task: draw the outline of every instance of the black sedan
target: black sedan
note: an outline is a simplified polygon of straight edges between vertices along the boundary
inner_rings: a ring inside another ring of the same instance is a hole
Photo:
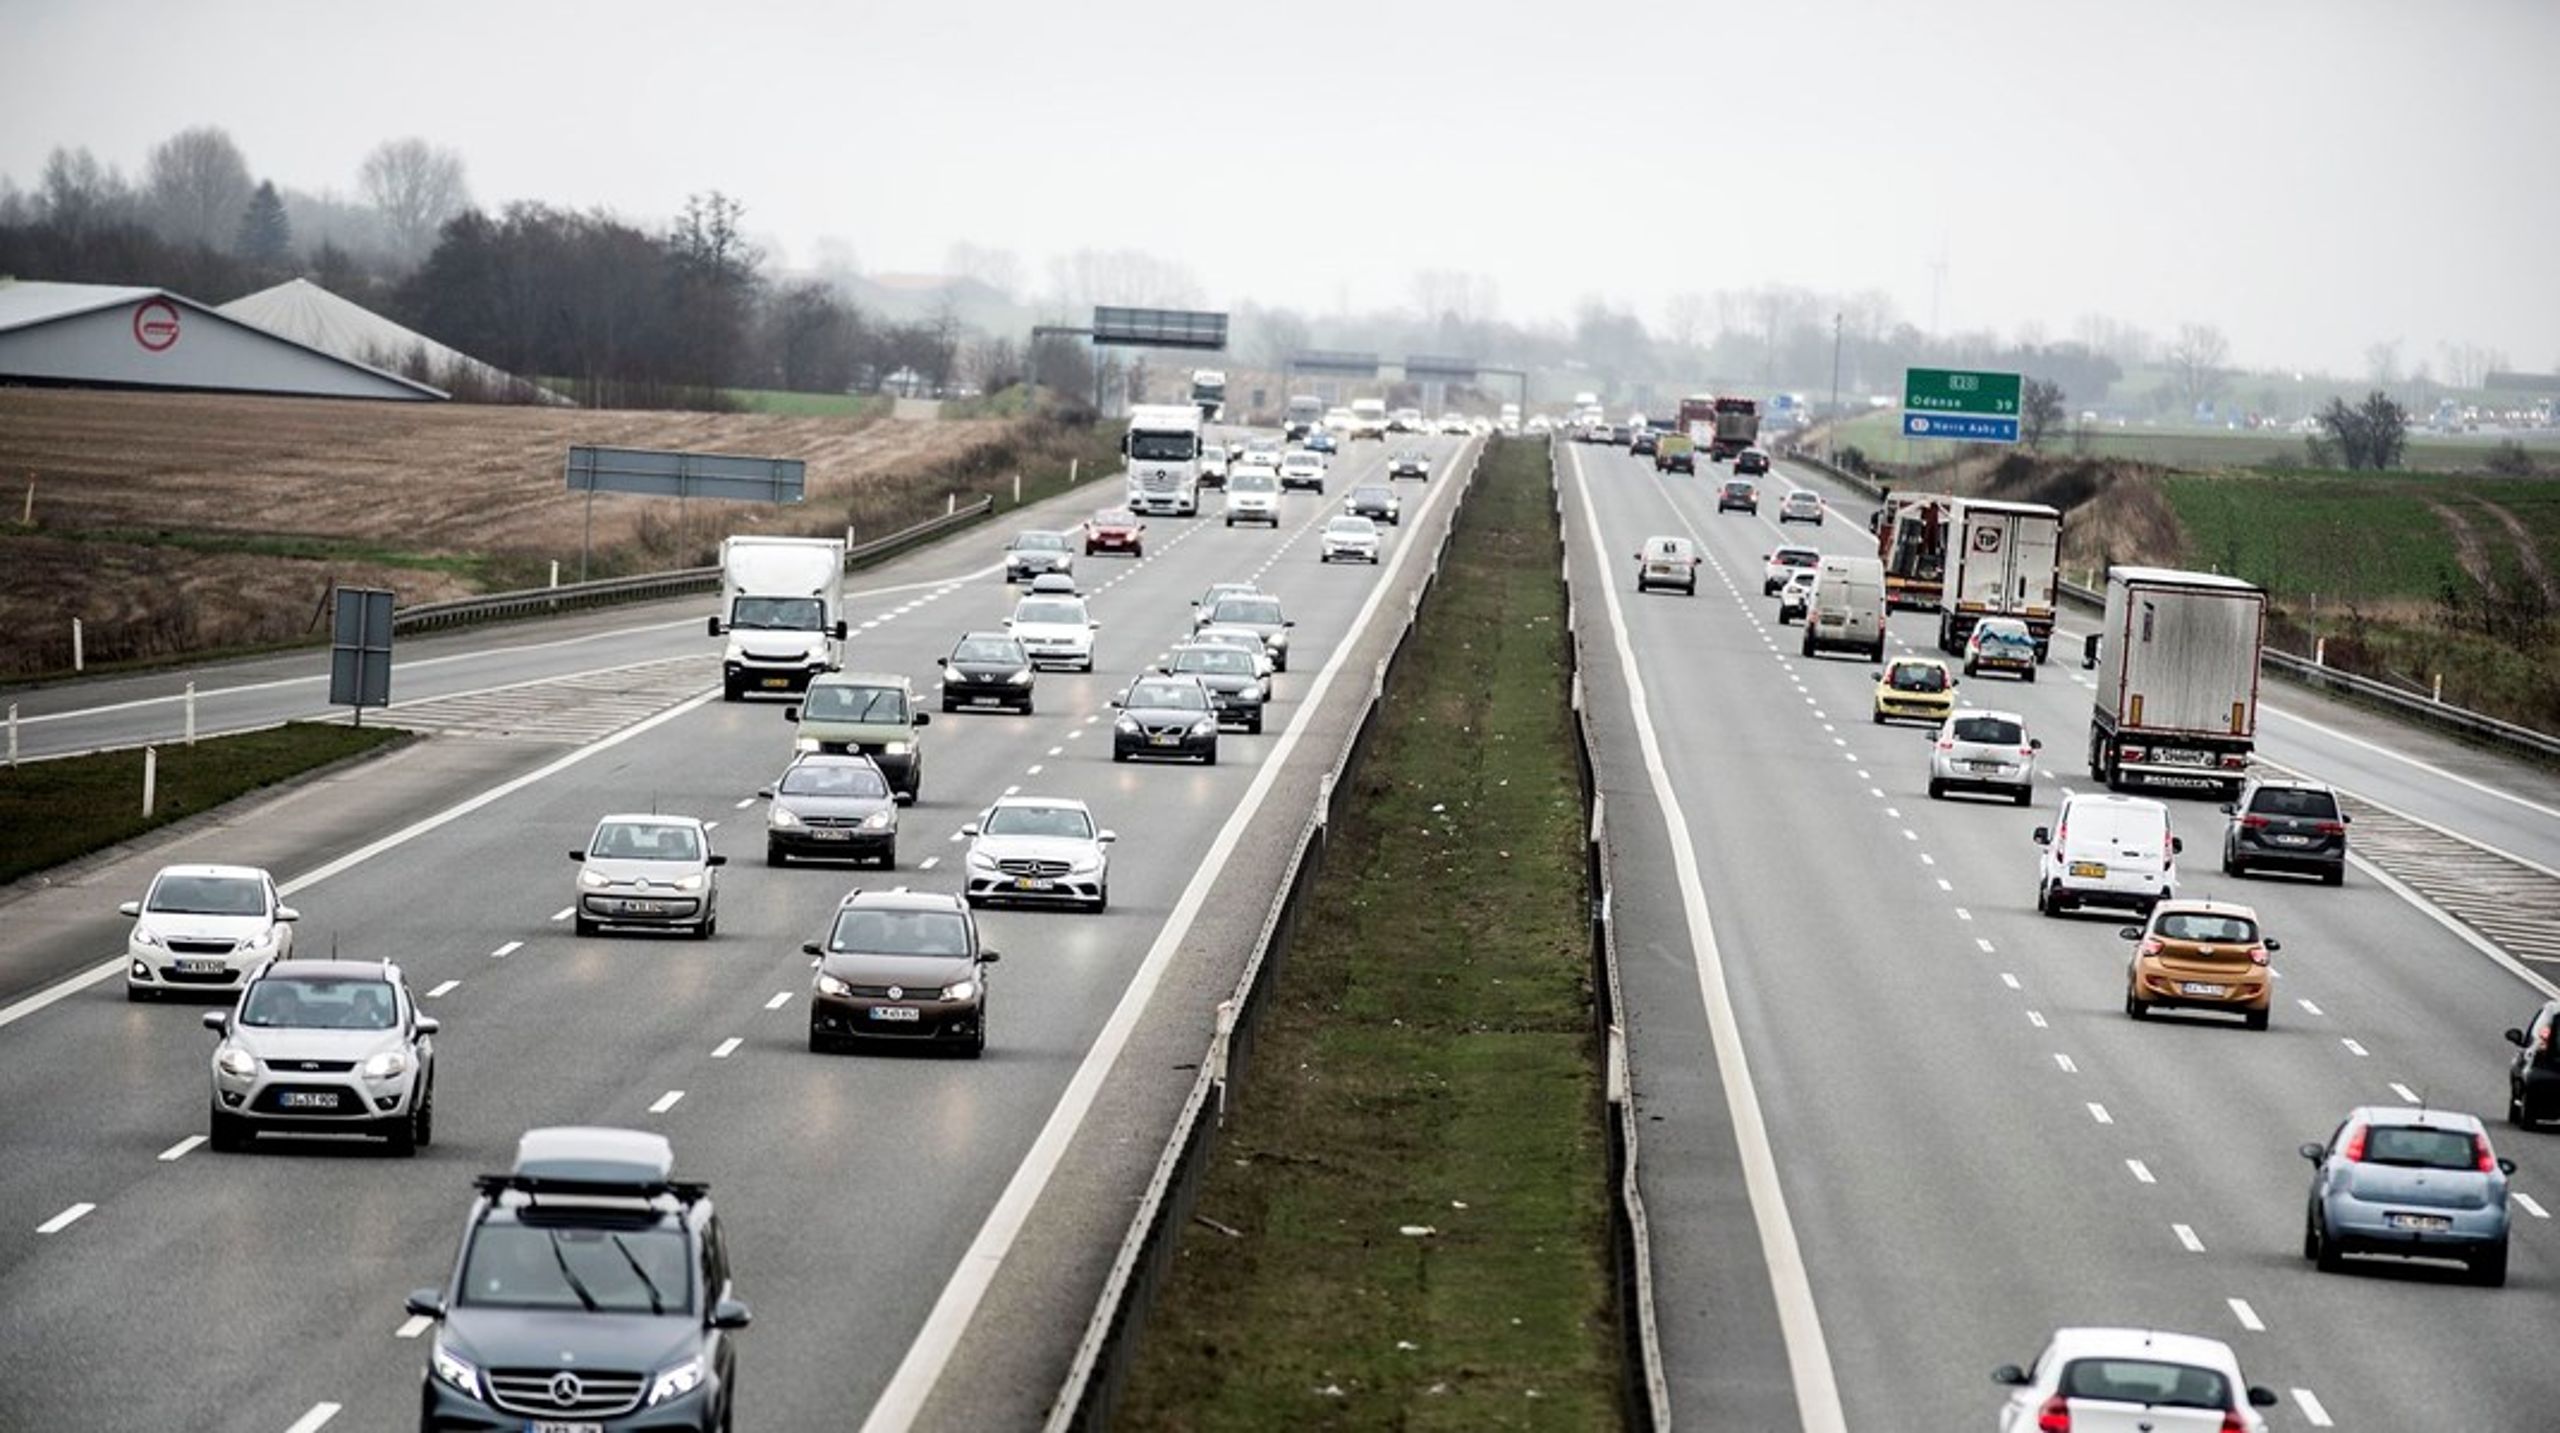
[[[951,654],[936,660],[942,669],[940,704],[945,713],[972,706],[997,706],[1029,714],[1033,711],[1034,671],[1026,651],[1018,640],[1003,632],[971,632],[962,637]]]
[[[1399,525],[1400,500],[1391,487],[1377,484],[1365,484],[1354,488],[1345,501],[1344,512],[1349,515],[1366,517],[1391,525]]]
[[[1169,655],[1169,664],[1159,669],[1163,674],[1195,677],[1209,690],[1220,721],[1259,735],[1263,729],[1267,691],[1254,656],[1227,644],[1202,644],[1177,645]]]
[[[891,786],[868,755],[811,753],[797,758],[774,786],[758,793],[768,802],[766,860],[769,866],[783,866],[790,857],[870,860],[885,869],[896,866],[898,808]]]
[[[1114,725],[1112,760],[1123,763],[1136,757],[1196,759],[1207,765],[1217,764],[1219,719],[1211,693],[1196,676],[1154,675],[1141,678],[1116,696],[1112,704],[1120,713]]]

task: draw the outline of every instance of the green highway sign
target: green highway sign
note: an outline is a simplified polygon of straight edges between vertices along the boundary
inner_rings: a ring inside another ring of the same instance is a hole
[[[2015,417],[2019,415],[2021,382],[2018,374],[1920,368],[1906,369],[1905,410],[1909,412]]]

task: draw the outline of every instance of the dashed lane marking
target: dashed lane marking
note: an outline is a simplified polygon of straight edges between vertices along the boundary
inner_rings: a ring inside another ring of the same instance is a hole
[[[787,990],[777,993],[766,1002],[763,1008],[768,1011],[781,1009],[793,999],[793,992]]]
[[[2128,1170],[2138,1182],[2147,1185],[2157,1184],[2156,1178],[2142,1160],[2129,1158],[2123,1162]]]
[[[671,1090],[661,1096],[647,1108],[650,1114],[662,1114],[672,1109],[684,1096],[684,1090]]]
[[[89,1214],[97,1207],[94,1203],[80,1202],[72,1205],[37,1226],[35,1232],[41,1235],[49,1235],[57,1233]]]
[[[184,1157],[188,1153],[206,1141],[206,1135],[191,1135],[181,1140],[159,1153],[157,1159],[161,1162],[173,1162]]]
[[[490,959],[504,959],[522,947],[522,941],[508,941],[490,952]]]
[[[2206,1252],[2204,1244],[2191,1226],[2183,1223],[2174,1223],[2171,1227],[2180,1244],[2190,1252],[2200,1254]]]
[[[2234,1297],[2226,1300],[2228,1306],[2238,1321],[2245,1330],[2252,1332],[2264,1332],[2266,1326],[2251,1305],[2244,1299]]]
[[[725,1039],[711,1051],[710,1059],[725,1059],[730,1057],[742,1042],[741,1037],[730,1037]]]

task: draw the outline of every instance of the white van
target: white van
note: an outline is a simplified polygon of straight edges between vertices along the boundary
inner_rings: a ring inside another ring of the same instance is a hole
[[[2053,917],[2084,906],[2113,906],[2144,912],[2174,895],[2175,858],[2182,850],[2182,841],[2171,833],[2168,808],[2157,800],[2104,793],[2075,793],[2064,797],[2052,827],[2037,827],[2033,838],[2041,848],[2036,905],[2041,913]]]
[[[1802,654],[1810,658],[1827,649],[1854,649],[1871,662],[1883,661],[1886,641],[1886,614],[1882,564],[1876,556],[1828,554],[1821,556],[1803,631]]]

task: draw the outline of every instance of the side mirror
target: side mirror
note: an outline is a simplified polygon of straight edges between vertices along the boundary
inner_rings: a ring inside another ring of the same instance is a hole
[[[1098,621],[1089,621],[1087,625],[1089,630],[1099,630],[1102,624]]]
[[[2503,1037],[2507,1043],[2522,1048],[2526,1046],[2527,1040],[2523,1030],[2515,1028],[2509,1028],[2503,1032]]]
[[[719,617],[715,616],[708,619],[706,625],[707,635],[717,637],[723,634],[723,622]]]
[[[1110,844],[1116,842],[1116,832],[1106,829],[1098,833],[1096,839],[1099,844]]]
[[[1158,665],[1153,670],[1160,675],[1172,675],[1172,669],[1168,666],[1162,665]]]
[[[2227,815],[2236,813],[2237,808],[2235,803],[2223,803],[2217,808],[2220,812]]]
[[[217,1033],[227,1033],[231,1017],[229,1011],[215,1010],[204,1012],[202,1019],[204,1027]]]
[[[125,901],[120,904],[118,908],[120,915],[131,918],[138,918],[141,912],[141,903],[137,901]]]
[[[822,952],[820,944],[814,941],[802,942],[801,953],[814,957],[820,956]]]
[[[2041,751],[2044,745],[2041,739],[2031,739],[2029,743],[2029,749],[2032,751]]]
[[[572,862],[583,862],[586,858],[586,854],[583,850],[573,849],[567,854]]]
[[[2050,830],[2046,827],[2039,826],[2033,830],[2032,838],[2035,843],[2041,845],[2049,845],[2051,840]]]
[[[2341,825],[2352,824],[2352,815],[2341,811],[2339,818]]]
[[[2129,941],[2135,941],[2141,939],[2144,933],[2142,927],[2129,925],[2120,928],[2119,933],[2120,938]]]
[[[2271,953],[2280,952],[2283,948],[2281,940],[2270,938],[2264,942],[2265,949]]]
[[[937,667],[948,667],[950,659],[946,656],[935,658]]]
[[[777,798],[773,788],[768,787],[758,790],[756,795],[759,799],[770,801]]]
[[[717,867],[727,865],[729,857],[724,854],[714,853],[706,856],[706,865],[710,867]]]
[[[787,722],[797,723],[800,719],[801,709],[799,705],[794,704],[783,707],[782,714]]]
[[[2278,1395],[2272,1390],[2263,1386],[2253,1385],[2249,1387],[2247,1397],[2252,1407],[2272,1407],[2277,1405],[2279,1401]]]
[[[405,1311],[411,1314],[436,1319],[442,1319],[446,1312],[446,1304],[440,1293],[431,1287],[410,1291],[404,1302]]]
[[[1119,708],[1124,706],[1128,693],[1125,688],[1115,693],[1110,703],[1113,708]]]
[[[287,907],[279,907],[276,913],[276,919],[283,923],[294,923],[300,921],[301,915],[297,908]]]
[[[2182,838],[2173,836],[2170,841],[2172,855],[2183,854],[2184,844]]]
[[[1290,620],[1284,620],[1282,625],[1285,627],[1294,627],[1296,624],[1293,618]]]
[[[831,632],[832,637],[838,641],[846,640],[848,636],[848,624],[845,620],[840,618],[832,625]]]
[[[2326,1150],[2325,1145],[2315,1142],[2306,1142],[2298,1147],[2298,1153],[2309,1162],[2318,1165],[2325,1162]]]
[[[415,1027],[418,1034],[431,1036],[440,1032],[442,1023],[436,1017],[426,1016],[419,1016],[415,1022]]]
[[[970,822],[963,825],[960,829],[963,836],[973,837],[979,835],[981,828],[978,822]]]
[[[978,959],[981,964],[999,963],[1001,959],[1001,954],[998,950],[990,949],[983,949],[979,952]]]
[[[2026,1386],[2029,1381],[2028,1376],[2024,1370],[2013,1364],[2004,1364],[1995,1369],[1991,1375],[1993,1383],[2008,1386]]]
[[[922,727],[929,725],[931,721],[931,713],[923,711],[918,711],[913,714],[913,726]]]
[[[2517,1166],[2511,1158],[2501,1157],[2497,1161],[2497,1167],[2502,1174],[2512,1176],[2516,1171]]]
[[[722,1298],[715,1303],[707,1320],[707,1327],[719,1330],[737,1330],[746,1328],[751,1323],[751,1313],[747,1305],[734,1298]]]

